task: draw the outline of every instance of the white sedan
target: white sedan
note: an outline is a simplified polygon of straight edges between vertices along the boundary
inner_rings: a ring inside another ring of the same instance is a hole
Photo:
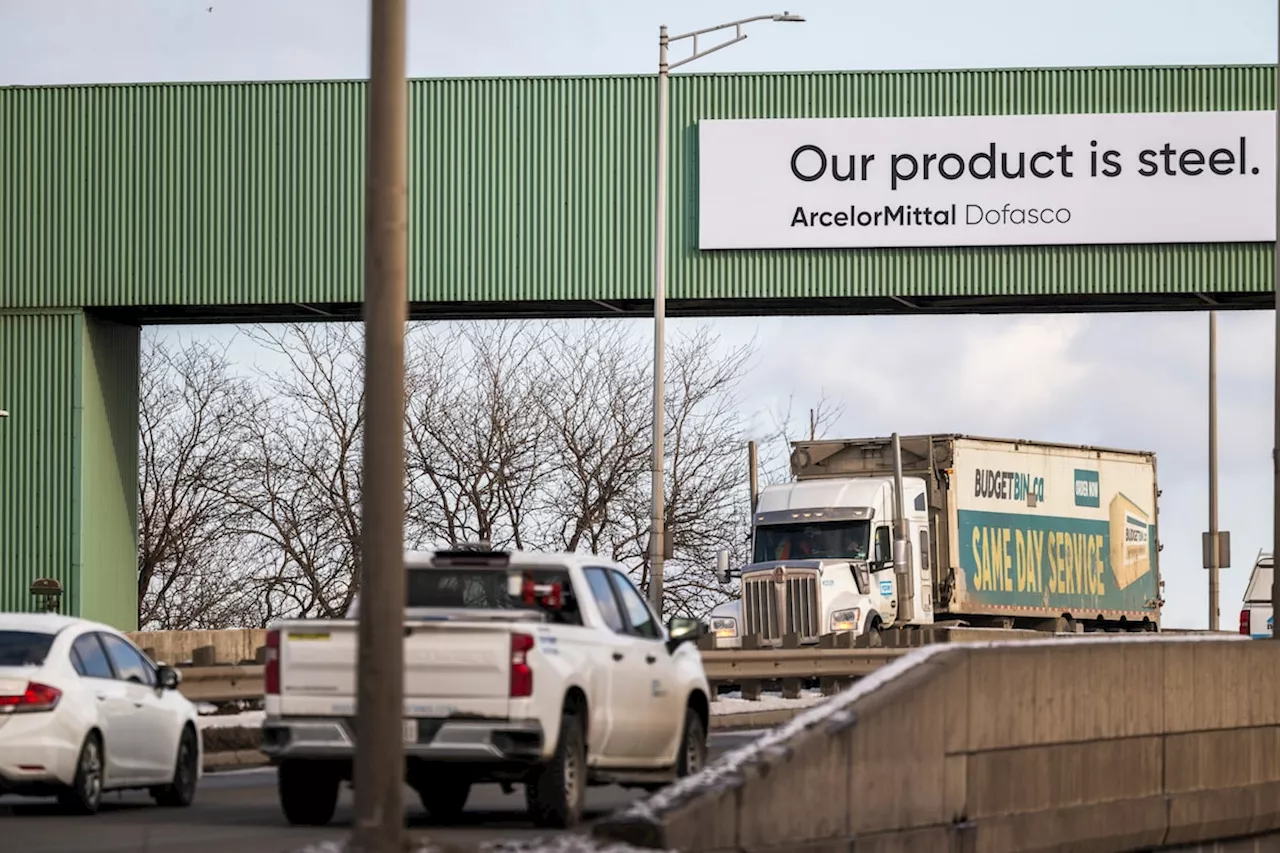
[[[202,747],[195,706],[178,692],[179,672],[166,666],[156,666],[121,633],[106,625],[54,614],[0,613],[0,794],[57,797],[64,807],[85,815],[97,812],[104,790],[147,788],[161,806],[187,806],[193,801],[202,768]]]

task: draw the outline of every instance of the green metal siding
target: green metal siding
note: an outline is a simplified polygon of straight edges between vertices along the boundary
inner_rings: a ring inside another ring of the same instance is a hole
[[[363,82],[0,88],[0,307],[264,304],[358,302],[362,274]],[[708,75],[678,75],[672,80],[670,296],[685,299],[1198,292],[1270,292],[1272,245],[976,249],[748,251],[701,253],[696,249],[696,122],[701,118],[1271,109],[1275,104],[1274,70],[1267,66]],[[654,78],[624,77],[419,80],[410,83],[410,295],[414,301],[512,301],[644,299],[652,279]]]
[[[107,323],[74,311],[51,313],[4,311],[0,313],[0,407],[11,414],[0,421],[0,610],[31,610],[35,604],[28,591],[34,578],[54,577],[64,585],[63,612],[93,618],[127,630],[136,625],[136,538],[139,329]]]
[[[66,591],[64,611],[78,613],[77,579],[79,478],[78,473],[77,338],[80,333],[79,313],[44,314],[0,312],[0,409],[8,409],[10,416],[0,420],[0,610],[31,610],[30,583],[38,577],[58,578]]]
[[[80,534],[79,615],[113,625],[122,630],[137,630],[137,545],[139,358],[140,336],[138,328],[101,321],[90,316],[82,324],[82,406]]]

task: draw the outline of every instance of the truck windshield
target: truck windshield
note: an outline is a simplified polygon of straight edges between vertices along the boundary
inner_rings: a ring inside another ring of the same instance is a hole
[[[524,577],[539,585],[560,584],[563,594],[562,606],[554,610],[537,604],[527,605],[519,598],[508,595],[508,569],[467,568],[428,568],[407,570],[406,608],[429,608],[507,610],[525,609],[545,611],[553,621],[564,624],[581,625],[579,609],[567,571],[552,569],[524,569]]]
[[[840,559],[867,560],[870,532],[870,521],[842,521],[835,522],[766,525],[756,527],[754,562],[802,559]]]

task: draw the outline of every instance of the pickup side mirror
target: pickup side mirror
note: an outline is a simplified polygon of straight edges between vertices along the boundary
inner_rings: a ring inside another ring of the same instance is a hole
[[[669,653],[673,653],[683,642],[695,641],[702,631],[703,626],[700,621],[684,617],[672,617],[668,624],[668,639],[666,643]]]
[[[181,682],[181,674],[175,669],[166,665],[160,665],[157,669],[157,678],[159,686],[165,690],[177,690]]]

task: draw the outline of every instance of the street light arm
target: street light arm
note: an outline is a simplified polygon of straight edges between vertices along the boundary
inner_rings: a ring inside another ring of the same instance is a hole
[[[741,30],[747,24],[760,21],[789,22],[801,22],[805,20],[802,16],[784,12],[780,14],[759,15],[666,38],[666,44],[691,38],[693,42],[693,51],[691,55],[679,61],[667,65],[666,70],[668,71],[746,39],[748,35]],[[735,29],[735,37],[731,40],[702,51],[698,48],[698,37],[731,28]]]
[[[698,36],[730,28],[739,28],[746,24],[764,20],[771,20],[781,17],[776,15],[760,15],[711,27],[705,28],[674,36],[669,37],[669,42],[673,42],[683,40],[687,38],[695,38]]]
[[[736,38],[700,52],[696,51],[696,39],[695,42],[695,52],[691,55],[683,59],[673,63],[668,64],[669,71],[700,58],[735,44],[747,38],[747,33],[741,33]]]

